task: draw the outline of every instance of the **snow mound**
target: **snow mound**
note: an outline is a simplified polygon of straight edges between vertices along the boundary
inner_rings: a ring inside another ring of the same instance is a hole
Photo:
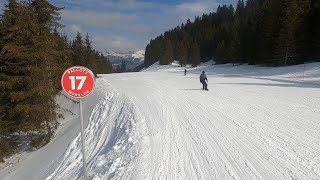
[[[146,168],[138,163],[134,166],[128,167],[128,164],[135,163],[135,157],[140,156],[144,156],[139,154],[139,149],[143,147],[147,140],[145,137],[146,129],[143,119],[141,121],[133,103],[126,98],[110,90],[100,102],[96,106],[93,110],[90,117],[88,126],[85,132],[85,140],[88,178],[97,180],[100,179],[108,179],[112,178],[117,179],[127,179],[123,177],[133,176],[135,174],[130,171],[139,171],[140,168]],[[82,163],[81,138],[79,134],[70,145],[61,159],[59,160],[60,164],[56,170],[47,178],[47,180],[58,179],[80,179],[83,174]],[[136,127],[142,129],[142,131],[136,131]]]

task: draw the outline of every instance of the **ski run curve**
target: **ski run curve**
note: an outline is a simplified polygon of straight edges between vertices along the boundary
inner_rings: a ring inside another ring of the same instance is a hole
[[[97,100],[95,106],[90,114],[88,125],[85,131],[88,176],[90,180],[115,179],[154,179],[158,180],[167,179],[178,180],[191,179],[220,180],[230,179],[234,180],[265,179],[269,180],[296,179],[308,179],[313,180],[320,179],[320,69],[320,63],[308,64],[302,77],[302,70],[303,65],[290,67],[273,68],[229,65],[213,66],[209,63],[196,68],[188,68],[188,76],[183,76],[184,69],[175,65],[165,66],[154,65],[143,72],[105,75],[97,79],[97,90],[102,98]],[[75,179],[82,179],[82,161],[80,133],[69,145],[63,155],[56,159],[54,165],[46,180]],[[202,70],[207,71],[209,91],[202,91],[199,81],[199,75]]]

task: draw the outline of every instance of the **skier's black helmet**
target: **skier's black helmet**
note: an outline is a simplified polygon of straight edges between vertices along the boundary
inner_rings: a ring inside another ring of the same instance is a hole
[[[202,74],[206,73],[204,72],[206,71],[202,71]]]

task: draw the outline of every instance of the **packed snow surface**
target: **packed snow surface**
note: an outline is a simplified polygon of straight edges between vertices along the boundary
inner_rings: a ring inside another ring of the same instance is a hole
[[[273,67],[218,65],[209,62],[195,68],[187,67],[187,75],[183,76],[184,67],[179,67],[176,63],[166,66],[153,65],[142,72],[104,75],[96,81],[97,87],[93,95],[84,100],[85,117],[89,121],[85,133],[88,176],[90,180],[114,179],[191,179],[265,179],[269,180],[296,179],[320,179],[320,63],[315,63],[286,67]],[[68,126],[75,137],[68,135],[67,130],[59,131],[54,141],[38,151],[31,154],[21,162],[0,171],[0,179],[16,180],[33,179],[59,180],[64,179],[82,179],[82,159],[79,129],[80,124],[76,116],[71,116],[72,126]],[[199,79],[200,71],[207,71],[209,91],[202,91]]]

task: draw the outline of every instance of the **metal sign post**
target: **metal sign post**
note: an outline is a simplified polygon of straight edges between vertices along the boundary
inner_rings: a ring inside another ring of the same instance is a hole
[[[86,167],[86,160],[85,145],[84,130],[83,120],[82,105],[82,101],[80,98],[79,103],[81,105],[79,105],[81,125],[81,136],[82,146],[83,162],[84,176],[84,180],[88,179],[87,178]]]
[[[82,99],[89,96],[93,91],[94,89],[95,84],[94,75],[90,69],[80,66],[75,66],[66,70],[63,74],[61,80],[61,84],[63,89],[67,95],[73,98],[79,99],[79,109],[81,125],[81,140],[82,146],[83,164],[83,168],[84,180],[88,179],[87,178],[86,165],[85,139],[84,131],[83,114],[82,112],[83,108]]]

